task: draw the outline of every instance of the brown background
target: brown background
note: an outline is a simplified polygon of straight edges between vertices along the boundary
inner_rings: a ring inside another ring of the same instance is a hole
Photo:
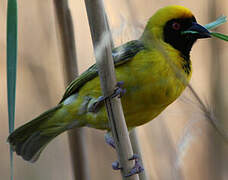
[[[227,146],[221,138],[208,123],[197,102],[187,89],[183,95],[155,120],[137,129],[139,136],[145,166],[149,179],[164,180],[223,180],[228,179],[228,163]],[[19,0],[18,4],[19,8],[19,45],[16,102],[16,127],[30,120],[42,112],[58,103],[64,91],[64,73],[57,40],[53,2],[46,0]],[[166,0],[114,0],[106,0],[105,5],[116,46],[137,37],[142,33],[142,28],[148,19],[157,9],[170,4],[178,4],[190,8],[197,18],[199,23],[206,24],[222,14],[228,14],[227,1],[198,0],[184,1]],[[220,124],[227,127],[228,87],[227,71],[228,65],[228,44],[221,41],[208,39],[200,41],[195,45],[192,51],[192,56],[194,72],[191,83],[202,99],[211,109],[215,108]],[[68,143],[65,132],[49,144],[42,154],[38,162],[33,164],[24,161],[19,157],[15,156],[15,180],[54,180],[73,179],[72,175]],[[0,99],[0,146],[1,150],[0,159],[0,179],[9,179],[9,149],[6,139],[8,135],[6,78],[6,1],[0,0]],[[90,176],[92,180],[113,180],[120,179],[119,173],[111,170],[111,163],[117,158],[114,151],[104,143],[104,132],[86,128],[86,144],[88,155]],[[83,0],[77,1],[69,0],[74,23],[79,71],[82,72],[94,62],[93,52],[85,8]],[[219,32],[228,32],[227,24],[219,28]]]

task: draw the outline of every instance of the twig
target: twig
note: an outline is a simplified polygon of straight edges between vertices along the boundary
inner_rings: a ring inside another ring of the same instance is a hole
[[[74,31],[71,14],[68,5],[68,0],[54,0],[55,10],[56,10],[57,22],[60,36],[62,52],[62,57],[64,60],[64,64],[66,71],[66,84],[69,84],[78,74],[78,70],[76,60],[76,51],[75,46]],[[86,153],[86,150],[84,142],[84,130],[81,128],[75,128],[77,129],[70,130],[68,133],[69,142],[71,154],[71,158],[73,167],[74,179],[77,180],[89,180],[88,165]]]
[[[115,141],[119,159],[120,163],[123,168],[121,172],[123,179],[132,180],[137,180],[139,175],[135,175],[127,178],[125,176],[133,166],[133,162],[128,160],[133,154],[133,153],[124,117],[121,103],[120,99],[116,98],[110,99],[108,98],[105,103],[113,136]],[[113,61],[112,56],[111,48],[110,35],[105,42],[105,46],[100,59],[96,58],[97,65],[99,70],[99,75],[101,83],[102,90],[104,96],[108,96],[113,93],[114,89],[115,89],[116,81]],[[108,29],[102,0],[85,0],[86,8],[88,16],[94,47],[95,48],[101,40],[104,34],[108,33],[107,29]]]

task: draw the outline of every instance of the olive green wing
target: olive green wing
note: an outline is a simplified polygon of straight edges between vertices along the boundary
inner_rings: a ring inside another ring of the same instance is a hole
[[[134,57],[137,53],[145,48],[141,41],[137,40],[133,40],[133,41],[128,42],[112,50],[112,54],[114,62],[115,67],[116,67],[129,61]],[[70,83],[66,90],[64,95],[60,102],[60,103],[64,101],[66,98],[79,91],[79,90],[85,83],[94,78],[97,76],[98,76],[98,69],[96,65],[97,64],[94,64],[74,80]]]

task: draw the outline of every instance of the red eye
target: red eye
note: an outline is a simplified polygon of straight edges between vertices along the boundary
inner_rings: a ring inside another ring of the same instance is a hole
[[[181,27],[181,25],[179,23],[175,22],[172,24],[172,28],[175,30],[179,30]]]

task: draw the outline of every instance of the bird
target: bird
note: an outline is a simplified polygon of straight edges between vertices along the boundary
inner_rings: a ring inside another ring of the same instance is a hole
[[[113,94],[114,96],[118,95],[118,89],[127,90],[121,97],[122,106],[128,130],[144,124],[154,119],[181,95],[191,78],[192,72],[192,66],[190,57],[190,53],[193,45],[198,39],[209,38],[210,34],[208,30],[199,24],[198,24],[194,15],[189,9],[182,6],[174,5],[170,5],[162,8],[156,11],[154,15],[150,17],[140,38],[136,40],[133,40],[113,49],[112,53],[117,81],[117,89]],[[26,161],[35,162],[39,157],[42,151],[48,144],[52,140],[60,134],[70,129],[77,127],[88,127],[110,131],[107,114],[105,110],[104,99],[102,95],[98,73],[98,69],[96,64],[94,64],[69,84],[60,102],[54,107],[17,129],[9,135],[8,140],[13,150]],[[195,30],[198,33],[182,33]],[[176,74],[181,74],[181,78]],[[186,79],[184,83],[182,79]]]

